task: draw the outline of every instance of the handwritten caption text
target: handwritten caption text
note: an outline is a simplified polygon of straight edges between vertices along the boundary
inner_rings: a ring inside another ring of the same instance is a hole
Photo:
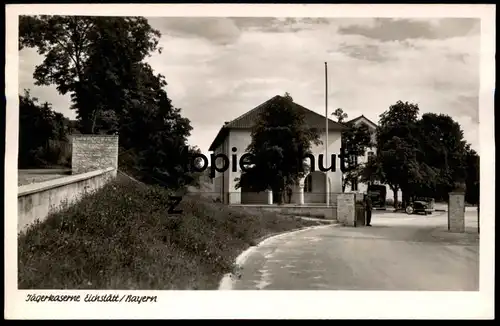
[[[43,302],[85,302],[89,303],[102,302],[106,303],[110,302],[127,303],[138,303],[136,304],[157,302],[157,296],[142,296],[123,294],[124,295],[114,294],[105,294],[101,295],[97,294],[86,294],[82,300],[82,295],[54,295],[52,294],[48,295],[28,294],[25,302],[34,302],[38,303]]]

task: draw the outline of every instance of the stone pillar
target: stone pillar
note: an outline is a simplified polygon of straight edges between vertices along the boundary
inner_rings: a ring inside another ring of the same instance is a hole
[[[300,205],[304,205],[304,185],[303,183],[299,185],[298,204]]]
[[[235,191],[233,192],[229,192],[229,204],[241,204],[241,192],[239,191]]]
[[[337,199],[337,220],[344,225],[356,227],[355,218],[355,193],[341,193],[343,194],[338,194]]]
[[[465,232],[465,209],[464,192],[453,192],[449,194],[448,211],[448,230],[451,232],[461,233]]]
[[[267,203],[268,205],[272,205],[273,203],[273,194],[272,190],[266,190],[267,192]]]

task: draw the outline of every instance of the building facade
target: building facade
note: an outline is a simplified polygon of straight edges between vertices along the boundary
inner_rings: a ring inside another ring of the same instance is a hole
[[[325,144],[326,140],[325,125],[325,117],[298,104],[294,103],[294,109],[304,112],[305,122],[310,128],[317,128],[320,132],[320,139],[323,143],[319,145],[312,144],[311,150],[315,159],[316,170],[308,174],[296,185],[292,189],[291,195],[285,201],[291,204],[303,205],[310,204],[327,204],[327,181],[329,185],[329,204],[335,200],[335,194],[342,192],[342,175],[339,158],[341,143],[341,132],[348,127],[329,119],[328,144],[328,160],[325,159]],[[235,156],[239,160],[251,142],[251,130],[261,111],[266,109],[281,96],[276,96],[239,117],[223,125],[209,149],[214,154],[225,154],[231,161]],[[225,204],[271,204],[278,201],[271,191],[267,191],[256,193],[241,188],[237,189],[235,179],[241,176],[241,170],[238,163],[233,170],[233,161],[230,168],[223,172],[216,172],[213,181],[213,188],[215,195]],[[321,172],[318,168],[318,161],[322,158],[324,167],[331,166],[331,154],[336,154],[335,171]]]

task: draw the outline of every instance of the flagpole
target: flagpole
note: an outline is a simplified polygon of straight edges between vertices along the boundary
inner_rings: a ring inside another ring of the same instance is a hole
[[[325,136],[326,140],[325,145],[325,166],[328,166],[328,136],[329,132],[328,127],[328,81],[327,62],[325,62]],[[328,171],[327,170],[325,174],[325,178],[326,202],[326,206],[329,206],[330,199],[330,195]]]

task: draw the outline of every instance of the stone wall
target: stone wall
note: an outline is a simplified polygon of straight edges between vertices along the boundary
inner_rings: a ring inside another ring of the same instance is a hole
[[[118,167],[118,135],[88,135],[84,134],[80,135],[74,134],[76,135],[72,135],[72,174],[76,174],[85,173],[91,171],[104,169],[112,167],[116,171]]]
[[[43,182],[34,183],[18,187],[18,231],[22,232],[30,225],[37,220],[45,220],[50,214],[76,202],[86,193],[98,190],[111,180],[116,177],[118,165],[118,135],[86,135],[72,135],[72,164],[71,175]]]
[[[337,220],[344,225],[356,227],[355,210],[355,193],[344,193],[342,194],[338,194],[337,199]]]
[[[454,192],[449,194],[448,211],[448,230],[451,232],[455,232],[460,233],[465,232],[465,197],[464,193],[460,192]]]
[[[109,168],[107,169],[94,171],[81,174],[64,177],[39,183],[35,183],[18,187],[18,232],[24,232],[26,228],[37,220],[43,221],[52,213],[62,209],[69,205],[76,203],[84,194],[98,190],[113,178],[116,174],[116,169]]]
[[[267,212],[273,212],[285,215],[289,215],[306,217],[319,218],[323,218],[329,220],[337,220],[337,210],[335,206],[293,206],[263,205],[251,205],[231,204],[232,207],[246,207],[261,210]]]

